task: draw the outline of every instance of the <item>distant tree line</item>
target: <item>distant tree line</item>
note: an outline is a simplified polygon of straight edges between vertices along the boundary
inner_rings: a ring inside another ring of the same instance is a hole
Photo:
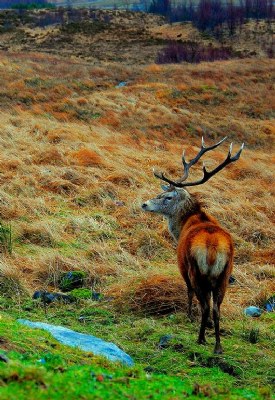
[[[51,8],[55,8],[54,4],[46,0],[1,0],[0,3],[0,9],[11,9],[9,8],[16,9],[32,9]]]
[[[148,12],[153,13],[160,14],[166,17],[170,22],[189,21],[193,23],[197,28],[203,31],[213,31],[219,34],[219,29],[222,25],[227,24],[230,34],[234,33],[236,27],[243,24],[246,20],[251,19],[261,20],[260,19],[270,20],[274,18],[273,0],[239,0],[239,2],[235,2],[231,0],[224,2],[220,0],[201,0],[196,4],[191,0],[182,0],[173,6],[171,0],[152,0]]]

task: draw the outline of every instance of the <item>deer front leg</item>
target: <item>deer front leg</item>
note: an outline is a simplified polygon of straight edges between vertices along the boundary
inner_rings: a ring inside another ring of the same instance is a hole
[[[188,301],[188,306],[187,315],[191,322],[195,321],[192,315],[192,303],[194,295],[194,289],[193,289],[189,278],[187,272],[183,274],[183,277],[185,281],[187,287]]]

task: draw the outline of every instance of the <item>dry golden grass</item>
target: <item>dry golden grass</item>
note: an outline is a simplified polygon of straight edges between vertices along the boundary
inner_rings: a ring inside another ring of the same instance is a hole
[[[76,160],[76,162],[78,165],[86,167],[97,166],[103,165],[103,162],[100,156],[94,151],[90,149],[84,148],[80,148],[77,152],[73,153],[72,157]]]
[[[142,213],[140,203],[159,193],[159,182],[152,175],[153,166],[176,177],[182,173],[180,158],[183,147],[189,159],[197,152],[201,134],[208,144],[226,135],[235,143],[234,150],[244,141],[246,145],[241,160],[227,168],[208,183],[190,191],[199,192],[208,209],[233,235],[236,250],[234,275],[238,282],[229,289],[223,306],[225,315],[240,314],[244,305],[261,303],[269,295],[274,294],[274,252],[272,247],[274,239],[273,164],[271,153],[274,138],[272,76],[274,65],[273,60],[235,60],[195,65],[150,66],[129,68],[119,64],[96,67],[70,60],[66,63],[54,57],[40,54],[7,53],[1,52],[0,77],[2,106],[0,113],[1,122],[0,215],[2,220],[11,222],[14,239],[12,260],[3,260],[12,265],[23,284],[32,290],[41,287],[55,287],[59,273],[76,268],[87,271],[91,285],[98,285],[102,291],[116,293],[118,304],[127,304],[136,311],[159,312],[186,307],[186,292],[176,266],[175,247],[167,231],[166,223],[156,216]],[[206,157],[206,166],[211,168],[223,159],[228,148],[224,146]],[[201,164],[193,170],[191,179],[201,176]],[[129,82],[124,88],[115,88],[120,78]]]

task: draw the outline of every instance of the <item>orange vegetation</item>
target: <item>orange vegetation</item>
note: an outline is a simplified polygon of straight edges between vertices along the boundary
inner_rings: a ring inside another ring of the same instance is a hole
[[[7,266],[15,270],[30,290],[47,284],[54,286],[54,275],[59,271],[71,269],[84,269],[94,282],[100,282],[100,290],[116,292],[120,305],[128,298],[132,308],[161,311],[162,307],[184,307],[183,282],[177,267],[174,245],[161,218],[143,213],[140,204],[160,192],[159,182],[153,177],[152,168],[165,171],[175,177],[182,174],[181,154],[183,149],[187,149],[187,158],[195,155],[202,133],[208,145],[226,135],[237,145],[244,141],[246,145],[241,160],[225,169],[206,184],[196,188],[206,205],[206,210],[212,215],[232,234],[236,250],[233,274],[237,280],[236,285],[228,290],[223,306],[222,315],[240,313],[243,304],[253,304],[274,293],[273,252],[274,231],[272,221],[274,214],[271,148],[274,139],[272,77],[275,65],[273,60],[234,60],[194,65],[137,66],[129,67],[118,64],[97,66],[72,59],[64,60],[44,54],[7,53],[2,51],[0,65],[1,111],[0,217],[4,223],[11,223],[14,240],[12,259],[3,257]],[[207,168],[212,168],[220,162],[226,149],[224,144],[222,149],[204,157]],[[190,179],[201,177],[201,164],[194,168]],[[119,79],[128,81],[124,88],[116,88]],[[94,80],[88,86],[89,76]],[[145,293],[149,300],[142,301]]]

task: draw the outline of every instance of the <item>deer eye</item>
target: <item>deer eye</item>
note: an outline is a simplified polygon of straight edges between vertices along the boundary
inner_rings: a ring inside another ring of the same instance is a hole
[[[171,196],[167,197],[164,199],[164,203],[165,205],[170,202],[170,199],[171,201],[173,197],[169,197]]]

